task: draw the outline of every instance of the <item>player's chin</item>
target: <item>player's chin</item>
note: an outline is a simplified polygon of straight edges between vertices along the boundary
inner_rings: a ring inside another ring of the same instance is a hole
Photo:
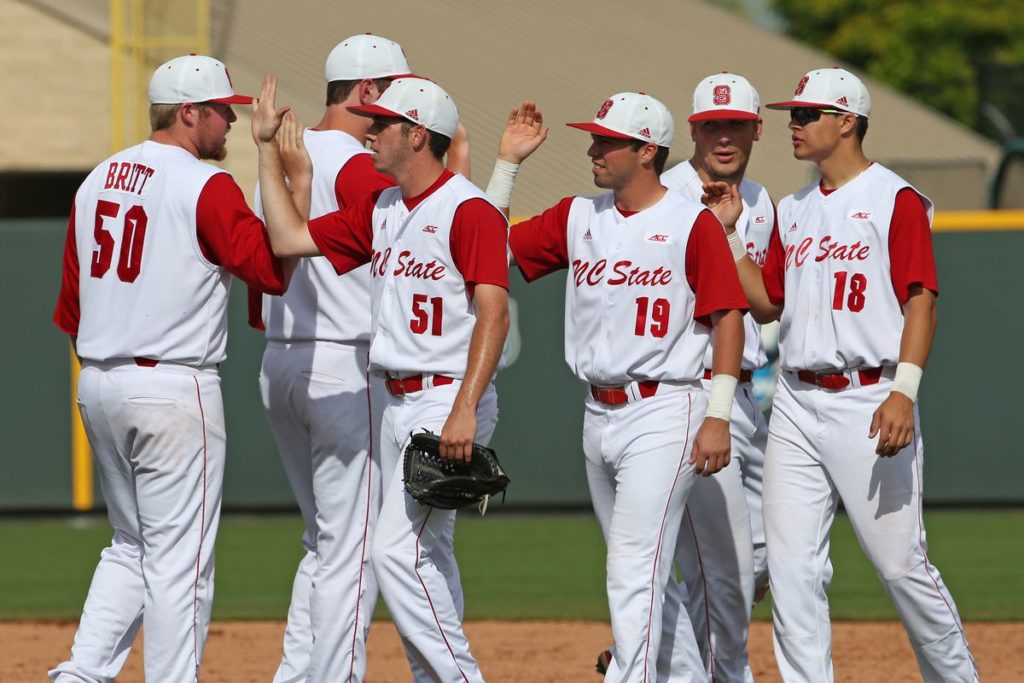
[[[203,160],[222,161],[226,158],[228,154],[226,146],[223,144],[215,148],[199,150],[199,158]]]

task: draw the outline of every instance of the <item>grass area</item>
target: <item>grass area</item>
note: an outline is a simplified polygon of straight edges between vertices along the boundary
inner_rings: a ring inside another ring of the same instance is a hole
[[[466,594],[467,618],[606,620],[603,543],[592,515],[530,515],[492,514],[482,519],[466,511],[457,524],[456,545]],[[99,552],[111,535],[104,519],[42,520],[6,518],[0,522],[0,546],[8,548],[0,572],[0,619],[76,619],[79,614]],[[1014,510],[940,511],[926,513],[931,557],[956,598],[961,614],[968,620],[1024,620],[1024,542],[1024,512]],[[291,516],[224,517],[217,547],[215,619],[284,619],[294,571],[300,555],[301,521]],[[873,571],[860,550],[846,518],[840,517],[832,533],[832,555],[835,573],[831,594],[831,609],[834,619],[895,619],[895,615]],[[759,606],[756,617],[768,618],[768,605]]]

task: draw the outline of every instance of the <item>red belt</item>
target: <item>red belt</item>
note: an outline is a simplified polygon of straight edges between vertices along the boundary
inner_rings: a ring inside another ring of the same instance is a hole
[[[424,389],[424,374],[417,374],[407,377],[399,378],[388,375],[386,379],[386,387],[391,395],[396,396],[417,392]],[[433,377],[433,386],[440,386],[452,384],[456,379],[442,375],[436,374]]]
[[[134,357],[134,361],[137,366],[142,367],[154,367],[158,364],[159,360],[143,357]]]
[[[741,370],[739,376],[739,382],[744,383],[752,381],[753,375],[753,370]],[[712,377],[712,370],[706,369],[704,372],[703,378],[706,380],[710,380]]]
[[[819,373],[808,370],[799,370],[795,373],[801,381],[828,389],[841,389],[851,385],[852,381],[850,375],[856,373],[860,386],[877,384],[882,376],[883,368],[877,367],[845,372]]]
[[[629,402],[631,398],[625,386],[619,386],[603,387],[595,385],[591,385],[591,395],[595,400],[608,405],[618,405]],[[655,395],[659,385],[659,381],[641,381],[636,383],[639,395],[641,399],[645,399]]]

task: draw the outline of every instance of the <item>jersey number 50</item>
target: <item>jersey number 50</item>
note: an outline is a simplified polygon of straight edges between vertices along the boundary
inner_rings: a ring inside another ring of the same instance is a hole
[[[142,253],[148,219],[143,206],[133,205],[124,213],[122,235],[116,272],[120,280],[127,283],[133,283],[140,273]],[[110,268],[115,244],[115,240],[111,232],[104,228],[104,218],[117,219],[121,209],[119,204],[99,199],[97,205],[94,232],[96,247],[93,253],[90,273],[93,278],[102,278]]]

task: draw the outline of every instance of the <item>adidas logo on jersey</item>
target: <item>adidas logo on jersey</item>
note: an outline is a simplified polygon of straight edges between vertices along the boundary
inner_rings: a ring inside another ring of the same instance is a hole
[[[386,230],[387,226],[387,219],[385,218],[381,225],[380,229],[382,230]]]
[[[798,226],[795,222],[788,228],[788,232],[794,232],[798,230]]]
[[[592,236],[590,228],[588,228],[585,232],[582,239],[586,241],[590,241],[592,240]]]
[[[849,217],[853,219],[865,220],[869,220],[871,216],[871,212],[860,211],[852,213]]]
[[[437,226],[431,225],[427,225],[422,229],[422,233],[423,232],[431,234],[436,234],[437,230]]]
[[[667,243],[669,240],[669,236],[665,234],[653,234],[647,237],[648,241],[660,243]]]

